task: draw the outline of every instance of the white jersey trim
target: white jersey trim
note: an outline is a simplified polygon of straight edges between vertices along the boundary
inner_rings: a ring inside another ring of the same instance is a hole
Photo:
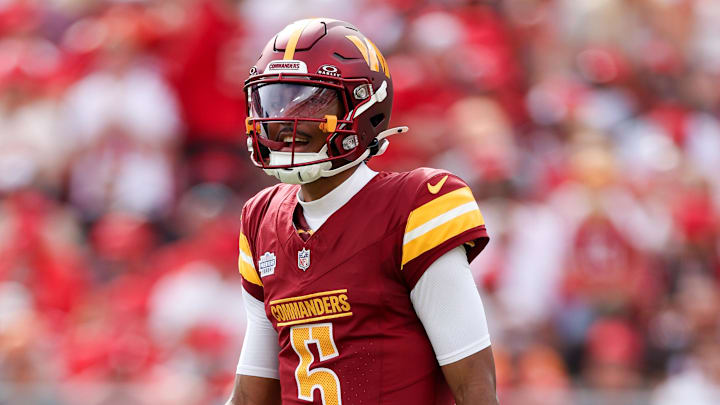
[[[239,254],[242,260],[246,263],[251,266],[254,271],[255,269],[255,267],[253,259],[249,256],[241,249],[240,248]]]
[[[403,244],[404,246],[413,240],[429,232],[433,229],[464,214],[478,209],[477,203],[473,201],[464,204],[450,210],[426,222],[422,225],[405,234]]]

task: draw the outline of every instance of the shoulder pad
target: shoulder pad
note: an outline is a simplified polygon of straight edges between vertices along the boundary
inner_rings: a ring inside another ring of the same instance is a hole
[[[265,210],[272,200],[277,196],[286,196],[288,192],[294,192],[296,187],[286,184],[281,183],[268,187],[262,190],[248,200],[245,204],[243,210],[243,215],[255,215]]]

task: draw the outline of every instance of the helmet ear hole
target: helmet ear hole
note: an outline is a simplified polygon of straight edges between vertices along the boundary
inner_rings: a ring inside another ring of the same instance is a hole
[[[379,126],[385,119],[385,115],[382,113],[372,116],[370,119],[371,124],[375,127]]]

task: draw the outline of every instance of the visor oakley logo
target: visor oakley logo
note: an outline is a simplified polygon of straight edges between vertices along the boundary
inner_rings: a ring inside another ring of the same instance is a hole
[[[302,61],[292,60],[277,60],[269,63],[264,72],[265,74],[272,73],[307,73],[307,68],[306,64]]]
[[[341,77],[340,71],[339,70],[336,66],[332,65],[323,65],[318,69],[317,74],[325,75],[335,77]]]

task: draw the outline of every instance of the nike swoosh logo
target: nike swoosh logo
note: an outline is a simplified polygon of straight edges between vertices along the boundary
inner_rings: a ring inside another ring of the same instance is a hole
[[[432,185],[428,182],[427,186],[430,193],[433,194],[437,194],[440,190],[444,184],[448,177],[448,175],[445,175],[439,182],[434,185]]]

